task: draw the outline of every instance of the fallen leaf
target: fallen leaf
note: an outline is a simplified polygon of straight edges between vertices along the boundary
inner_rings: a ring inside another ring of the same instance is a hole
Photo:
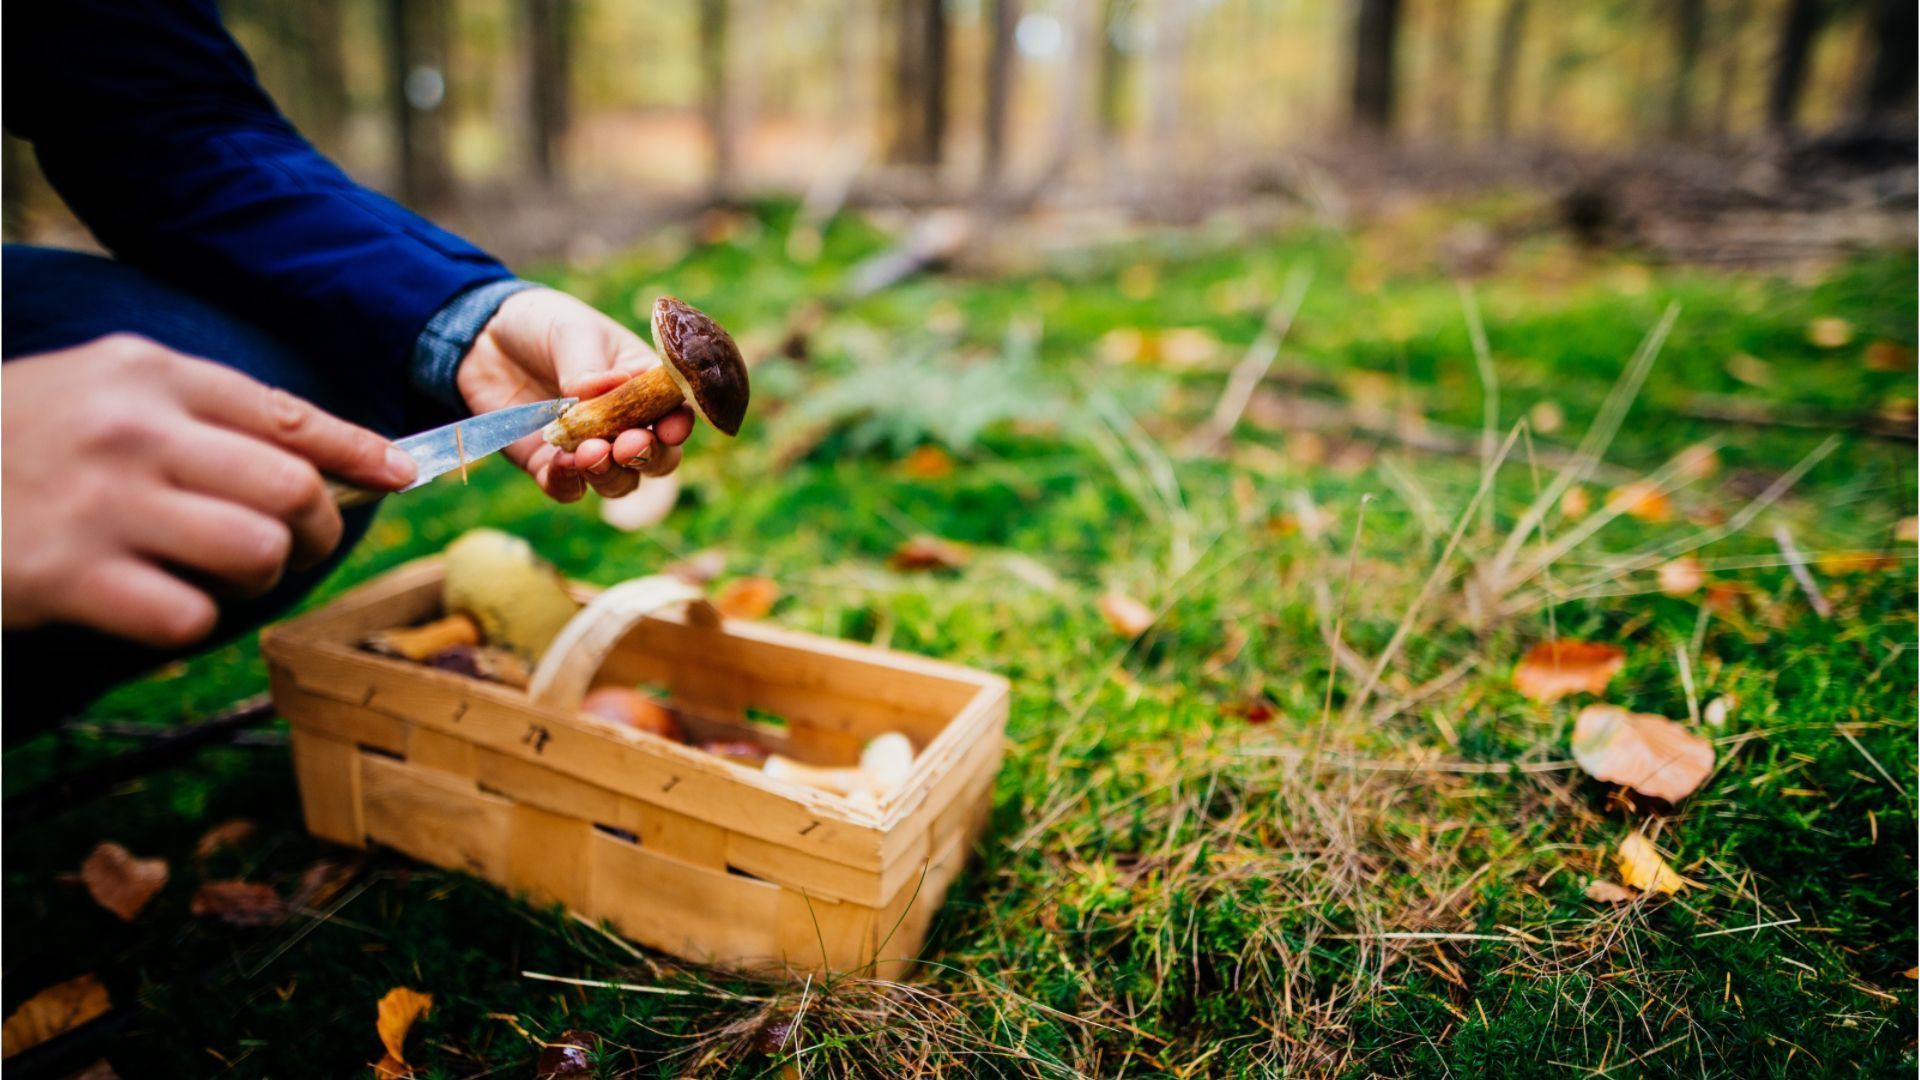
[[[1674,513],[1672,502],[1656,482],[1644,480],[1628,484],[1616,489],[1608,495],[1607,506],[1643,522],[1662,523],[1672,520]]]
[[[0,1055],[8,1058],[81,1026],[107,1013],[112,1008],[108,990],[90,973],[45,989],[28,999],[6,1018],[0,1032]]]
[[[634,532],[654,526],[665,520],[677,504],[682,486],[678,473],[670,473],[662,476],[643,478],[638,487],[628,494],[617,498],[600,500],[600,516],[605,523],[623,532]]]
[[[1577,485],[1568,488],[1563,494],[1560,503],[1561,514],[1569,520],[1578,520],[1583,518],[1591,511],[1591,497],[1587,489]]]
[[[722,589],[713,601],[715,607],[724,615],[731,618],[752,620],[766,617],[781,594],[777,583],[768,578],[755,576],[735,579]]]
[[[238,880],[222,880],[203,883],[192,897],[190,909],[193,916],[216,919],[230,926],[248,928],[276,925],[286,918],[287,906],[278,893],[269,885]]]
[[[1713,727],[1724,727],[1739,702],[1734,695],[1723,695],[1712,700],[1702,709],[1702,717],[1705,723]]]
[[[162,858],[138,859],[122,845],[110,841],[100,843],[81,865],[80,877],[96,902],[125,921],[132,921],[166,883],[169,874],[168,863]]]
[[[1634,890],[1610,881],[1596,879],[1586,886],[1584,894],[1587,899],[1595,902],[1613,904],[1633,902],[1641,895]]]
[[[1910,516],[1900,519],[1895,525],[1895,538],[1898,542],[1910,544],[1920,543],[1920,517]]]
[[[1903,562],[1889,554],[1871,551],[1830,551],[1821,553],[1813,559],[1815,566],[1824,574],[1830,576],[1842,576],[1850,574],[1892,570],[1900,567]]]
[[[584,1030],[570,1029],[561,1033],[555,1040],[544,1045],[537,1059],[534,1075],[535,1080],[577,1080],[594,1076],[592,1057],[602,1043],[597,1035]]]
[[[934,480],[948,477],[954,470],[954,462],[950,455],[939,446],[924,445],[914,450],[903,462],[902,469],[911,477],[924,480]]]
[[[683,560],[667,565],[662,572],[692,584],[704,585],[716,578],[725,570],[726,558],[724,551],[716,548],[703,550]]]
[[[1678,597],[1690,595],[1700,590],[1706,583],[1706,572],[1701,563],[1691,556],[1684,556],[1662,564],[1656,572],[1660,589],[1665,595]]]
[[[889,563],[895,570],[910,571],[944,569],[958,569],[970,562],[970,552],[963,546],[934,536],[922,534],[909,539],[900,545],[889,559]]]
[[[1727,616],[1739,614],[1744,604],[1754,591],[1753,587],[1743,582],[1718,580],[1707,585],[1705,600],[1705,606],[1718,615]]]
[[[1809,342],[1821,348],[1830,349],[1843,347],[1853,339],[1853,328],[1847,320],[1835,317],[1822,317],[1809,321],[1806,330],[1806,337]]]
[[[1542,642],[1531,648],[1515,668],[1514,685],[1521,694],[1537,702],[1550,703],[1575,693],[1584,692],[1597,694],[1603,692],[1612,678],[1625,666],[1625,652],[1616,646],[1562,639]]]
[[[1712,772],[1715,756],[1712,744],[1663,716],[1633,712],[1615,705],[1597,704],[1585,707],[1576,720],[1572,743],[1575,760],[1583,770],[1597,779],[1625,785],[1642,794],[1676,803],[1694,791]]]
[[[1616,863],[1622,879],[1626,884],[1645,892],[1657,892],[1670,895],[1689,887],[1699,887],[1699,883],[1684,878],[1674,872],[1650,841],[1643,834],[1635,832],[1620,843],[1616,857]]]
[[[1914,351],[1893,341],[1882,339],[1871,343],[1864,352],[1863,357],[1866,366],[1871,370],[1885,372],[1897,372],[1910,371],[1914,366]]]
[[[386,992],[377,1005],[377,1031],[389,1057],[405,1067],[404,1047],[409,1031],[416,1020],[430,1012],[433,1002],[432,995],[402,987],[396,987]]]
[[[195,858],[204,860],[220,850],[230,848],[240,848],[251,842],[258,832],[258,828],[252,821],[243,818],[228,820],[207,830],[196,843]]]
[[[358,856],[344,861],[328,858],[319,859],[304,872],[287,904],[294,908],[319,908],[339,892],[359,873],[364,861]]]
[[[1257,696],[1224,706],[1223,713],[1243,720],[1250,725],[1259,726],[1270,722],[1276,714],[1276,710],[1264,696]]]
[[[408,1080],[415,1075],[413,1069],[402,1061],[396,1059],[390,1054],[386,1054],[377,1062],[372,1067],[376,1080]]]
[[[1920,967],[1915,967],[1902,972],[1903,977],[1913,980],[1920,980]]]
[[[1099,611],[1115,632],[1127,637],[1136,637],[1145,632],[1154,622],[1154,614],[1146,605],[1130,596],[1119,592],[1107,592],[1100,597],[1098,603]]]

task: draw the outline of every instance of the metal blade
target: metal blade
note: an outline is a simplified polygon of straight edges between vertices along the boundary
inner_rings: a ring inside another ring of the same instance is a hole
[[[398,440],[395,444],[415,459],[419,470],[417,479],[404,490],[411,490],[436,477],[461,467],[462,461],[471,462],[493,453],[539,430],[579,399],[568,397],[504,408]]]

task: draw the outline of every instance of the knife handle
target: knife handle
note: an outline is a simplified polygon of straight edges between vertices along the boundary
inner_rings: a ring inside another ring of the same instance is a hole
[[[346,509],[374,503],[389,493],[376,489],[363,487],[328,476],[324,481],[328,492],[337,508]]]

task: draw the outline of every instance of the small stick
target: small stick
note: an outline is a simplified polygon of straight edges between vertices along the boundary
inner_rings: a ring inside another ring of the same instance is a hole
[[[1783,524],[1775,528],[1773,535],[1786,561],[1789,569],[1798,584],[1807,597],[1814,611],[1822,618],[1830,618],[1832,614],[1831,604],[1823,595],[1807,567],[1805,559],[1795,545],[1790,532]]]

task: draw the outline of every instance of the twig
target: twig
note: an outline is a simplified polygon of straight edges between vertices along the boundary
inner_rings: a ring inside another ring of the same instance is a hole
[[[1822,618],[1830,618],[1832,614],[1831,604],[1823,595],[1807,567],[1805,558],[1795,546],[1790,532],[1785,525],[1776,525],[1773,535],[1795,580],[1808,599],[1814,611]]]

